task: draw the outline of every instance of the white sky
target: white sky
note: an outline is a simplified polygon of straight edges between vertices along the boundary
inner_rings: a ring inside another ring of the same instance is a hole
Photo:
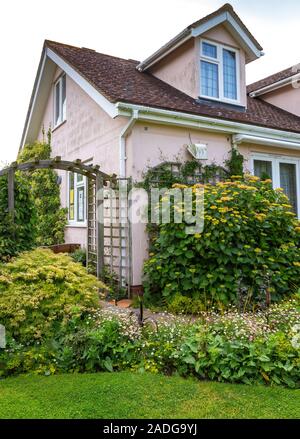
[[[13,161],[16,157],[31,93],[44,39],[50,39],[69,44],[92,48],[103,53],[139,60],[144,59],[191,23],[213,11],[224,4],[226,0],[66,0],[9,0],[0,2],[0,52],[1,56],[0,87],[1,106],[0,113],[1,138],[0,143],[0,161]],[[232,0],[231,3],[238,14],[264,48],[265,56],[247,66],[247,84],[300,62],[298,46],[300,34],[300,0]]]

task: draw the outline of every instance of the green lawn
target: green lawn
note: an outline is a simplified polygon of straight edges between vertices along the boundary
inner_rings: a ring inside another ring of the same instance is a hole
[[[148,374],[138,374],[123,372],[74,375],[60,375],[48,377],[32,376],[21,376],[0,381],[0,418],[300,418],[300,390],[290,390],[277,387],[271,388],[260,386],[235,385],[207,382],[199,382],[189,379]]]

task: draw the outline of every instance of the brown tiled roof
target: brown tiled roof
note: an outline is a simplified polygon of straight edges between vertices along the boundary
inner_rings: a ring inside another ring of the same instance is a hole
[[[280,81],[288,78],[298,73],[299,73],[299,66],[293,66],[291,67],[274,74],[267,77],[263,79],[249,85],[248,85],[247,89],[248,93],[258,90],[262,88],[273,84]]]
[[[128,103],[182,112],[233,121],[300,133],[300,118],[294,115],[257,98],[248,98],[248,107],[245,112],[220,105],[210,105],[201,103],[161,80],[146,72],[139,72],[136,68],[137,62],[123,59],[99,53],[89,49],[76,47],[51,41],[45,41],[45,46],[49,48],[62,58],[110,101],[114,103],[118,101]]]

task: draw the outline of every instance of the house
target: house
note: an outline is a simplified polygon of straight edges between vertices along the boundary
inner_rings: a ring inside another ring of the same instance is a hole
[[[298,84],[300,76],[294,68],[287,69],[246,87],[245,65],[259,59],[263,54],[261,46],[228,3],[220,9],[190,25],[153,54],[141,62],[123,59],[99,53],[91,49],[81,48],[46,40],[43,49],[22,138],[21,146],[42,137],[43,128],[51,126],[53,154],[68,160],[80,159],[85,163],[98,164],[104,172],[139,181],[147,166],[155,166],[161,162],[161,153],[171,161],[177,155],[186,161],[190,156],[186,146],[191,138],[193,143],[205,145],[208,162],[223,164],[233,146],[245,156],[245,168],[258,176],[267,173],[272,177],[274,186],[282,186],[290,198],[294,208],[300,217],[300,90]],[[77,242],[86,247],[86,187],[84,177],[65,172],[61,173],[61,205],[69,207],[69,220],[65,235],[66,242]],[[142,265],[147,253],[147,237],[143,225],[132,228],[131,258],[132,262],[132,286],[138,288],[141,284]]]

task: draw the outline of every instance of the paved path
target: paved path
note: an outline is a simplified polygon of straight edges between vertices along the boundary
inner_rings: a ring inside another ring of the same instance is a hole
[[[148,309],[144,308],[143,313],[143,317],[144,321],[153,323],[164,320],[165,321],[179,320],[183,320],[187,322],[191,321],[195,321],[197,318],[193,316],[178,316],[171,314],[167,312],[154,312]],[[139,319],[140,309],[131,307],[132,301],[127,299],[125,299],[118,302],[117,306],[112,302],[102,301],[100,302],[103,308],[112,310],[118,313],[123,312],[121,313],[135,314]]]

